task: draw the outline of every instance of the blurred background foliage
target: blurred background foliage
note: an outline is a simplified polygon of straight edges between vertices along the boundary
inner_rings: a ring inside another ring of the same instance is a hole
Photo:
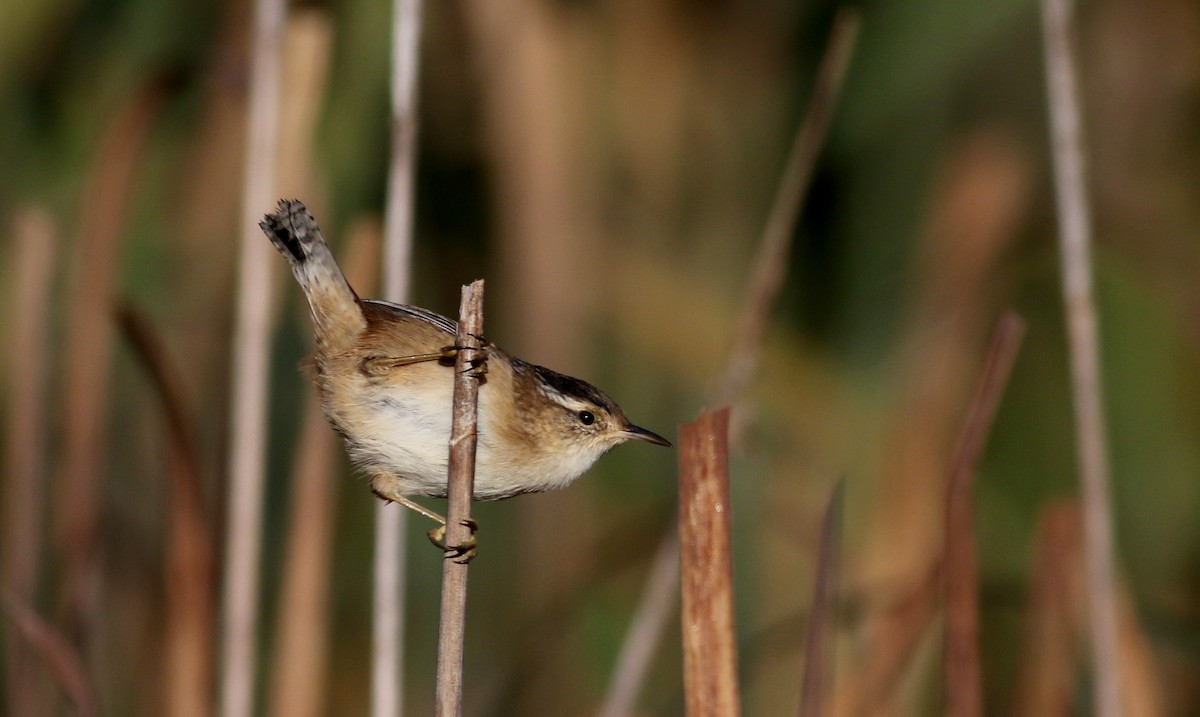
[[[836,478],[847,477],[844,607],[840,615],[838,714],[936,714],[937,630],[891,606],[922,584],[939,560],[943,478],[992,324],[1005,306],[1019,310],[1030,327],[976,483],[987,712],[1043,715],[1025,700],[1044,665],[1034,647],[1039,526],[1048,504],[1077,494],[1037,9],[1033,2],[973,2],[863,2],[861,37],[804,212],[733,475],[737,597],[745,713],[782,714],[794,709],[819,513]],[[171,524],[167,424],[154,387],[113,317],[122,302],[142,313],[178,374],[206,524],[220,545],[234,278],[237,264],[250,13],[248,4],[131,0],[6,0],[0,7],[0,283],[8,486],[32,477],[32,494],[5,489],[6,592],[24,599],[77,650],[104,714],[164,714],[170,701],[163,657],[172,580],[164,578]],[[606,0],[433,1],[426,4],[413,303],[451,314],[460,283],[488,278],[488,335],[514,354],[603,385],[639,423],[666,434],[698,412],[721,369],[755,248],[836,7],[827,3]],[[1187,0],[1093,1],[1080,8],[1080,45],[1120,567],[1129,598],[1127,641],[1146,715],[1200,712],[1199,387],[1200,251],[1200,6]],[[601,699],[652,554],[674,511],[674,455],[634,445],[617,450],[568,491],[478,507],[482,552],[472,571],[466,675],[468,714],[590,714]],[[390,5],[382,0],[344,0],[291,7],[280,195],[298,194],[313,208],[338,252],[377,236],[386,182]],[[329,590],[309,713],[367,713],[373,499],[337,450],[325,476],[333,519],[325,559],[309,561]],[[275,274],[278,319],[273,352],[264,559],[262,712],[280,713],[270,692],[286,595],[284,565],[307,384],[296,368],[311,342],[304,306],[281,261]],[[440,561],[411,520],[407,703],[415,715],[430,711]],[[644,715],[681,713],[677,631],[666,638],[641,701]],[[9,623],[8,681],[24,673],[47,714],[64,709],[39,660],[20,658]],[[888,620],[923,624],[892,678],[876,679],[896,629]],[[1083,652],[1075,648],[1064,714],[1087,712]]]

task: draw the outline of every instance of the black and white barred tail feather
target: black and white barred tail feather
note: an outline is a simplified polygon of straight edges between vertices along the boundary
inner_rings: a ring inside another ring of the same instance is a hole
[[[350,347],[366,327],[366,322],[357,296],[340,269],[315,220],[301,201],[281,199],[275,212],[265,216],[260,227],[280,253],[288,262],[297,281],[304,292],[312,313],[319,350],[340,351]]]

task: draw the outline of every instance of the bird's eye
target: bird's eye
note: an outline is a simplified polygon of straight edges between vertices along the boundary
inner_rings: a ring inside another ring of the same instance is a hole
[[[580,421],[585,425],[592,425],[595,421],[595,417],[593,413],[589,411],[583,410],[577,414]]]

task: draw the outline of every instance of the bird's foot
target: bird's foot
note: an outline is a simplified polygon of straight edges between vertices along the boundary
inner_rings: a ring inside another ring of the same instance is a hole
[[[468,564],[477,554],[477,542],[475,533],[479,527],[475,520],[467,518],[462,520],[460,524],[470,529],[470,534],[465,540],[458,544],[448,545],[445,540],[446,534],[446,525],[441,525],[427,531],[427,536],[434,545],[443,550],[445,558],[459,564]]]
[[[476,378],[483,378],[487,373],[487,362],[486,349],[492,344],[485,338],[475,334],[469,334],[481,343],[480,348],[454,345],[446,346],[441,349],[441,361],[450,363],[456,359],[459,351],[468,352],[467,367],[463,373]]]

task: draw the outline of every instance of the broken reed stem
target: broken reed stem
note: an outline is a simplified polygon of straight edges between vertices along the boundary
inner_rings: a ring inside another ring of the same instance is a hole
[[[979,623],[978,571],[973,513],[973,487],[976,470],[1025,332],[1025,322],[1013,312],[1007,312],[1001,318],[994,331],[983,370],[950,467],[946,486],[944,595],[945,601],[944,697],[946,717],[982,717],[983,705],[979,644]]]
[[[474,536],[471,527],[471,503],[473,495],[477,436],[476,432],[479,379],[472,370],[477,367],[473,362],[482,358],[483,312],[483,279],[462,288],[456,345],[459,349],[456,356],[452,424],[449,448],[448,504],[445,543],[448,547],[463,545]],[[447,557],[444,561],[437,669],[436,717],[457,717],[461,714],[468,563]]]
[[[272,250],[257,228],[261,211],[270,205],[275,184],[280,118],[282,48],[286,10],[284,0],[255,0],[250,85],[243,172],[242,231],[232,354],[228,470],[227,527],[224,556],[220,712],[221,717],[249,717],[254,713],[257,666],[258,605],[260,590],[261,537],[266,440],[266,399],[269,369],[268,358],[272,321]]]
[[[835,486],[822,519],[815,581],[804,646],[804,668],[798,717],[819,717],[825,713],[833,680],[835,624],[840,567],[841,519],[844,504],[845,480],[841,479]]]
[[[1093,293],[1091,252],[1092,230],[1086,183],[1079,90],[1072,44],[1072,3],[1068,0],[1041,0],[1048,97],[1059,228],[1062,288],[1067,323],[1078,457],[1081,474],[1092,656],[1094,664],[1093,695],[1097,717],[1119,717],[1122,702],[1113,531],[1097,315]]]
[[[417,88],[422,11],[422,0],[394,0],[392,21],[391,108],[392,136],[385,220],[383,296],[388,301],[407,303],[409,299],[414,216],[414,189],[417,125]],[[376,717],[398,717],[403,711],[404,619],[406,596],[403,566],[406,550],[407,511],[381,502],[376,508],[374,575],[371,716]]]
[[[760,243],[725,370],[713,391],[714,404],[736,406],[743,398],[757,369],[768,322],[785,279],[794,229],[809,187],[818,152],[825,142],[828,126],[855,47],[859,23],[858,11],[842,7],[836,16],[829,41],[817,72],[817,78],[807,111],[793,139],[791,149]],[[632,708],[671,613],[665,598],[678,579],[679,559],[668,555],[678,552],[678,525],[668,527],[646,581],[646,586],[623,644],[600,715],[626,715]]]
[[[703,413],[695,421],[682,425],[680,438],[679,507],[681,558],[682,625],[686,714],[690,717],[736,717],[740,714],[735,630],[734,626],[728,461],[729,407]]]

